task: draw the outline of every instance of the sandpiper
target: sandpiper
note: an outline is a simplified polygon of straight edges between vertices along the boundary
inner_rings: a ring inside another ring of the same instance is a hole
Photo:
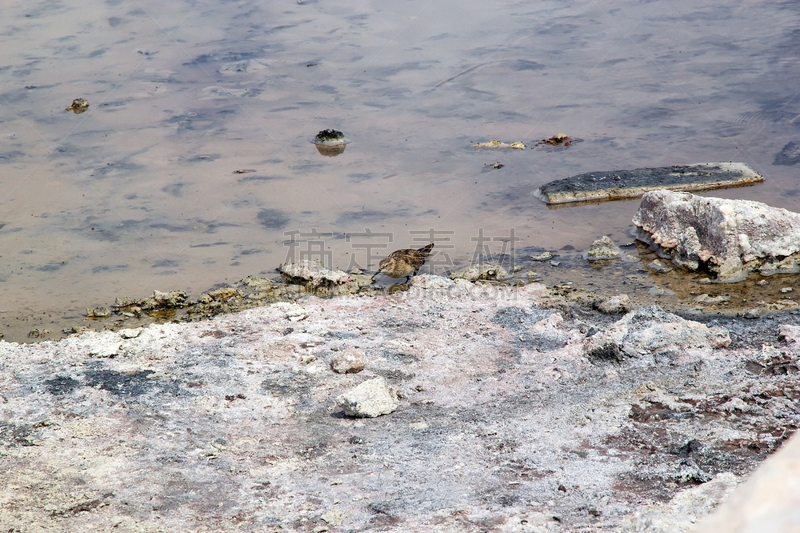
[[[411,249],[402,249],[394,252],[380,262],[378,271],[373,278],[382,273],[392,278],[399,278],[406,277],[406,284],[412,275],[416,275],[418,271],[430,254],[435,244],[431,243],[417,250]]]

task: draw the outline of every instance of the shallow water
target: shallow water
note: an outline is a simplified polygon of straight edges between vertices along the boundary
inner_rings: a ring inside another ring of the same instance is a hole
[[[753,199],[800,212],[799,166],[772,164],[784,145],[800,137],[800,105],[797,88],[800,5],[794,2],[693,3],[641,2],[483,2],[465,5],[456,1],[360,2],[111,2],[18,2],[4,5],[0,34],[0,333],[20,322],[77,318],[87,306],[111,304],[116,296],[144,297],[154,290],[184,289],[193,294],[252,273],[272,276],[279,263],[309,257],[339,268],[373,269],[390,249],[437,243],[430,267],[438,274],[479,254],[492,255],[526,247],[586,249],[599,235],[608,234],[619,243],[630,242],[630,221],[638,200],[550,210],[530,193],[550,180],[590,171],[727,160],[742,161],[767,178],[758,186],[708,193],[720,197]],[[534,142],[560,132],[582,140],[565,149],[492,150],[472,148],[474,142],[493,140]],[[341,130],[352,141],[340,156],[324,158],[308,140],[326,127]],[[77,97],[87,98],[91,106],[81,115],[64,110]]]

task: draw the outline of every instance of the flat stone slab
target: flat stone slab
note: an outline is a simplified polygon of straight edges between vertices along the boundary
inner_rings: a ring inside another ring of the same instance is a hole
[[[697,191],[744,186],[763,181],[763,177],[743,163],[731,162],[720,162],[625,170],[620,170],[586,173],[547,183],[539,188],[534,195],[548,204],[560,204],[576,202],[612,200],[638,197],[649,191],[660,189],[687,191]]]

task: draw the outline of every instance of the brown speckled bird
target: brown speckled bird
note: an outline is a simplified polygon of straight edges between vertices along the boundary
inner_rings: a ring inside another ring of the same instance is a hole
[[[380,262],[378,271],[373,278],[382,273],[392,278],[399,278],[406,277],[406,283],[409,281],[411,276],[416,274],[430,254],[435,244],[432,243],[417,250],[411,249],[402,249],[394,252]]]

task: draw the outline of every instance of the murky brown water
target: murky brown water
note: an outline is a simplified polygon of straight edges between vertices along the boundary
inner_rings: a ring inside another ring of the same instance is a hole
[[[362,2],[163,2],[110,0],[106,2],[19,2],[4,5],[0,24],[0,330],[9,339],[29,323],[69,320],[91,305],[108,305],[117,296],[143,297],[155,290],[183,289],[196,294],[222,281],[259,273],[272,275],[278,263],[309,256],[336,267],[373,269],[388,250],[435,241],[438,252],[431,265],[437,273],[470,260],[477,251],[490,255],[528,247],[584,249],[602,233],[626,243],[637,200],[550,210],[530,194],[544,182],[588,171],[726,160],[744,161],[767,179],[756,187],[712,192],[716,196],[753,199],[800,212],[799,166],[772,165],[777,153],[800,134],[798,3],[696,3],[636,2],[484,2],[469,4],[454,1]],[[471,143],[494,139],[532,143],[560,131],[583,140],[564,150],[491,151],[472,148]],[[338,157],[323,157],[308,140],[325,127],[342,130],[352,142]],[[90,109],[79,115],[64,110],[78,96],[89,99]],[[486,165],[499,161],[505,167],[487,171]]]

